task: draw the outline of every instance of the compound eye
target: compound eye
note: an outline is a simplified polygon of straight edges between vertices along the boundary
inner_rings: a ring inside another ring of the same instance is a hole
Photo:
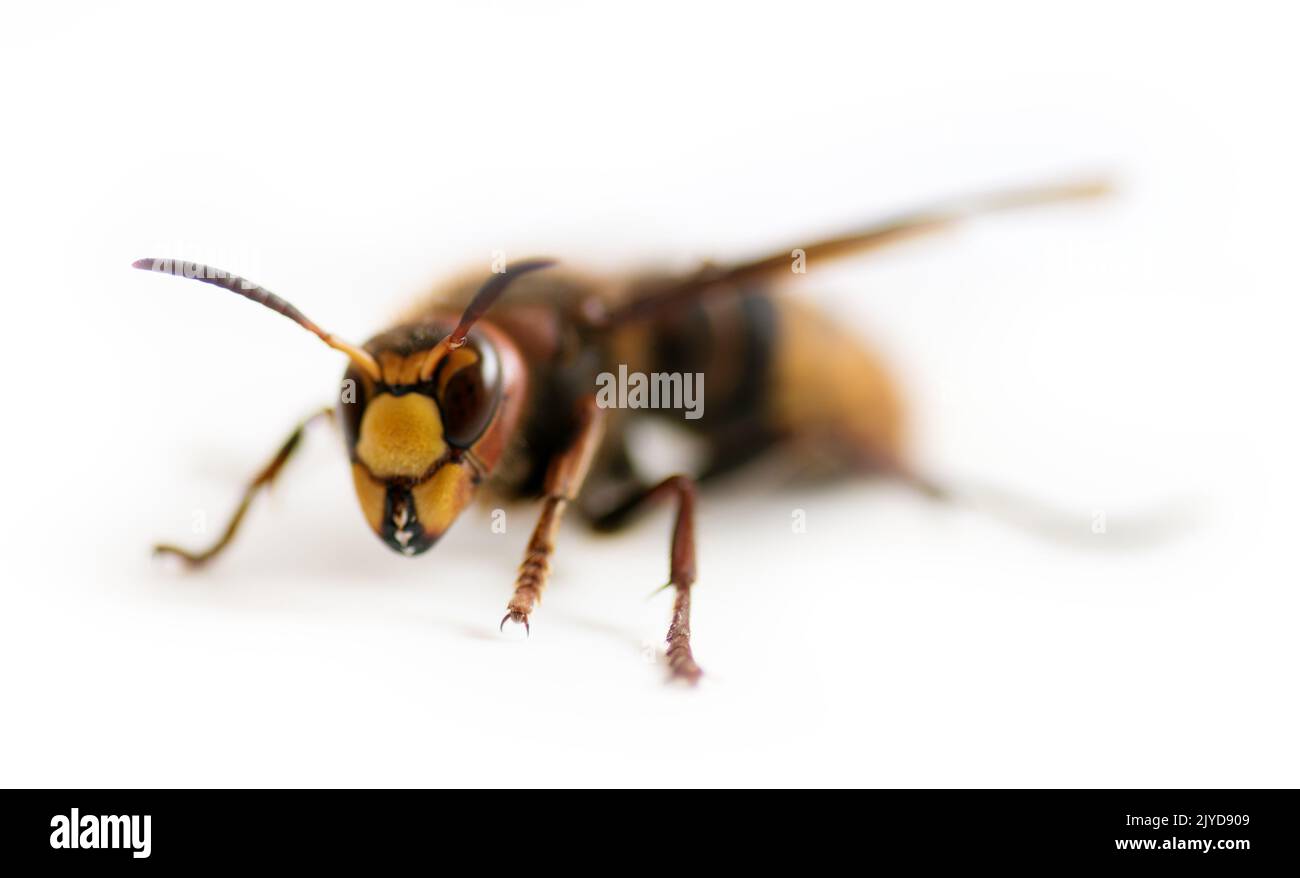
[[[500,396],[500,372],[496,353],[488,346],[471,343],[447,355],[434,375],[436,397],[443,420],[444,438],[449,444],[462,448],[468,448],[484,433],[496,410]]]
[[[367,403],[367,381],[354,365],[346,371],[339,393],[339,414],[347,449],[354,449],[358,440],[361,423]]]

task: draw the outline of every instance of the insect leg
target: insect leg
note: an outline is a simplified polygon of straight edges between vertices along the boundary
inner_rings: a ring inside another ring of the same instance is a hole
[[[838,436],[838,447],[850,470],[866,475],[883,476],[916,491],[929,500],[990,516],[1035,537],[1092,549],[1118,549],[1152,545],[1183,530],[1191,523],[1189,507],[1182,503],[1167,503],[1158,508],[1112,517],[1109,530],[1096,530],[1096,513],[1090,508],[1059,506],[1016,490],[985,482],[964,480],[956,483],[935,479],[918,470],[899,457],[876,452],[869,443],[848,435]],[[1104,540],[1098,538],[1101,533],[1108,534]]]
[[[637,513],[645,509],[654,501],[670,496],[677,498],[677,508],[671,544],[669,584],[675,588],[675,596],[671,621],[667,635],[667,657],[671,673],[676,678],[695,683],[703,673],[692,655],[690,643],[690,595],[696,576],[696,563],[694,529],[695,483],[686,475],[674,475],[647,489],[642,489],[614,508],[602,514],[591,516],[593,525],[597,530],[612,531],[627,525]]]
[[[576,498],[590,469],[593,458],[601,443],[604,431],[604,410],[596,405],[595,397],[589,395],[580,401],[579,425],[570,446],[550,462],[545,479],[542,511],[532,534],[518,575],[514,592],[501,623],[502,629],[507,621],[522,623],[528,630],[529,616],[539,601],[548,579],[555,538],[564,511]]]
[[[270,485],[297,448],[304,432],[315,421],[333,416],[333,408],[325,408],[315,413],[299,424],[286,440],[269,463],[260,471],[246,487],[240,503],[219,539],[209,548],[200,552],[192,552],[170,544],[159,544],[154,547],[155,554],[162,555],[166,554],[178,556],[191,566],[202,565],[223,551],[235,535],[253,499],[259,490]]]

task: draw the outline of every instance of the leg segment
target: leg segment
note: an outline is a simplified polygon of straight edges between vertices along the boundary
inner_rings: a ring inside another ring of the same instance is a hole
[[[672,676],[694,683],[703,673],[694,660],[690,645],[690,592],[696,578],[696,562],[694,533],[695,483],[684,475],[675,475],[646,490],[639,492],[611,511],[593,518],[593,524],[598,530],[613,531],[627,524],[635,514],[656,500],[670,496],[677,499],[677,510],[672,537],[669,584],[676,589],[671,623],[667,635],[667,658]]]
[[[179,557],[191,566],[201,566],[224,550],[234,537],[253,499],[260,489],[271,484],[297,448],[304,432],[316,420],[329,418],[333,413],[333,408],[326,408],[312,415],[297,426],[273,458],[254,478],[246,487],[240,503],[221,536],[211,547],[200,552],[192,552],[173,545],[161,544],[154,546],[155,555],[169,554]]]
[[[529,631],[529,616],[539,601],[549,576],[550,558],[554,551],[554,540],[565,509],[577,496],[590,468],[592,460],[601,443],[604,430],[604,411],[596,405],[594,396],[587,396],[580,403],[579,425],[573,440],[567,449],[551,461],[545,479],[542,511],[532,534],[518,576],[515,589],[500,627],[507,621],[522,623]]]

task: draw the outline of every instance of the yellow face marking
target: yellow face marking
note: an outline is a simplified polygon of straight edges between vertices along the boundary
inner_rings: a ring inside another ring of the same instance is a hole
[[[437,534],[444,533],[470,500],[474,489],[471,471],[461,464],[449,463],[443,466],[429,480],[412,488],[411,493],[415,503],[418,519],[426,532]]]
[[[438,391],[440,395],[445,392],[447,385],[452,377],[458,372],[478,362],[479,356],[476,352],[467,347],[463,347],[452,352],[446,356],[446,362],[442,369],[438,384]]]
[[[386,498],[386,487],[372,478],[360,464],[352,463],[352,471],[355,489],[363,514],[367,522],[375,532],[380,533],[382,529]]]
[[[417,478],[424,475],[445,452],[441,419],[433,399],[418,393],[410,393],[399,397],[385,393],[377,396],[367,405],[361,424],[356,449],[357,456],[375,477],[382,479],[397,477]]]
[[[420,380],[419,373],[427,355],[422,352],[405,358],[395,353],[386,351],[379,354],[378,358],[384,382],[388,384],[397,386],[415,384]]]

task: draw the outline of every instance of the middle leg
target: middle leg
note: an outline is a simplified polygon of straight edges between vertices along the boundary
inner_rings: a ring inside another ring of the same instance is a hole
[[[647,489],[638,490],[619,505],[604,513],[591,516],[593,528],[604,531],[614,531],[626,526],[634,517],[659,498],[674,497],[678,502],[671,543],[669,583],[675,590],[672,618],[667,635],[667,660],[673,677],[695,684],[703,673],[692,654],[690,624],[691,590],[696,578],[696,564],[694,531],[695,483],[686,475],[674,475]]]

